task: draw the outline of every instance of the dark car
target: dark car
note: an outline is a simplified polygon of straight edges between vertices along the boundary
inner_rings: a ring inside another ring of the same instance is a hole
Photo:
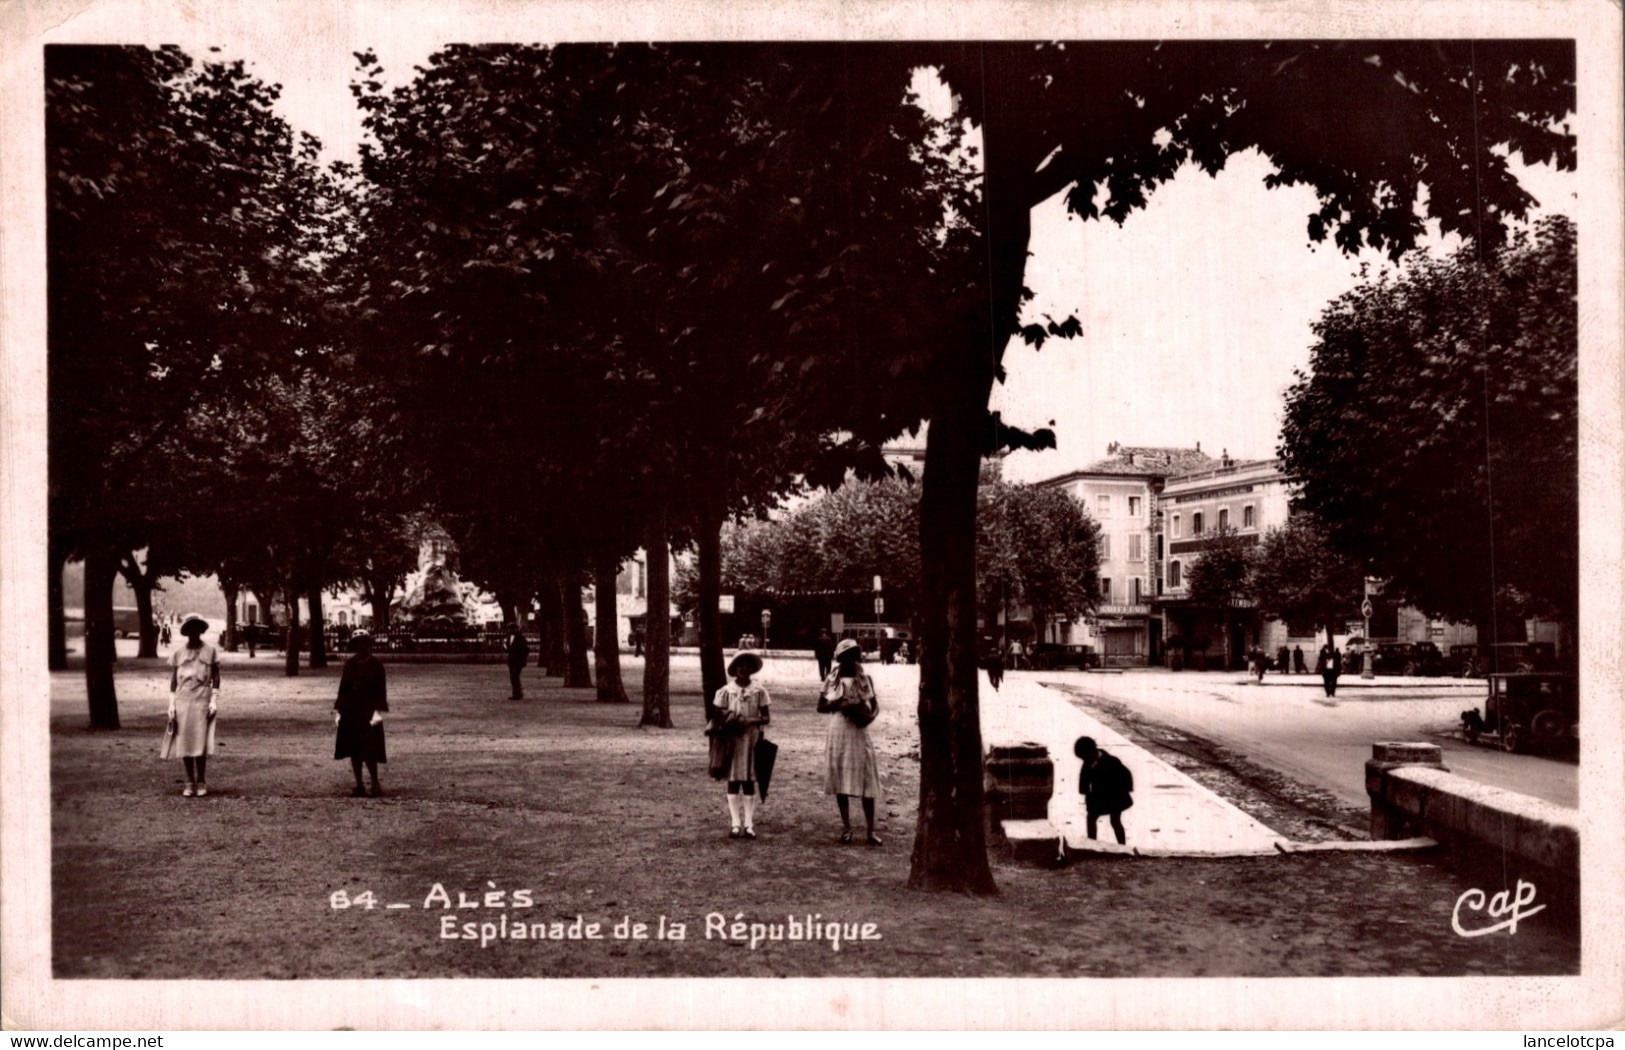
[[[1493,673],[1488,676],[1487,694],[1482,713],[1475,709],[1464,711],[1461,716],[1465,737],[1470,742],[1478,742],[1482,736],[1492,736],[1503,750],[1513,752],[1534,748],[1550,750],[1574,744],[1578,738],[1578,696],[1575,677],[1569,674],[1526,672],[1506,674]]]
[[[1380,643],[1370,655],[1373,674],[1395,674],[1409,676],[1437,676],[1445,673],[1446,662],[1443,655],[1433,642],[1416,642],[1412,643]]]
[[[1031,657],[1033,667],[1042,670],[1070,667],[1086,670],[1100,667],[1100,659],[1093,646],[1080,644],[1038,643],[1033,646]]]
[[[256,648],[274,645],[281,646],[283,639],[283,628],[274,625],[256,622],[257,623],[239,624],[237,628],[240,641],[246,645],[251,638]]]
[[[1485,673],[1485,661],[1484,647],[1474,644],[1458,644],[1450,646],[1445,661],[1445,673],[1460,677],[1479,677]]]

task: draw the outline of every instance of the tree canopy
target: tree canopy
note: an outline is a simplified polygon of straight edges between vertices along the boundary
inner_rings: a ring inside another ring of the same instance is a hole
[[[1490,627],[1517,594],[1526,597],[1519,615],[1552,611],[1573,624],[1578,600],[1577,268],[1573,225],[1559,216],[1518,232],[1498,251],[1471,244],[1445,260],[1417,254],[1399,276],[1368,281],[1330,305],[1318,323],[1310,368],[1289,391],[1280,452],[1286,472],[1301,486],[1297,501],[1323,522],[1327,540],[1391,581],[1390,591],[1428,614]]]

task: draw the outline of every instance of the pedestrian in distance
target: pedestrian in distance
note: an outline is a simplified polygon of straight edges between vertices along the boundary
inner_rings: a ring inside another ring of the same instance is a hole
[[[813,645],[813,651],[817,663],[819,679],[821,683],[828,678],[832,667],[835,642],[828,628],[820,628]]]
[[[166,648],[170,646],[172,639],[171,628],[166,619],[160,630],[160,644]]]
[[[1248,659],[1250,668],[1256,675],[1258,683],[1262,684],[1268,665],[1268,659],[1263,649],[1255,645],[1248,651]]]
[[[181,756],[188,782],[182,793],[185,797],[207,796],[206,775],[207,757],[216,751],[215,735],[220,683],[219,656],[215,647],[202,641],[209,626],[200,615],[187,614],[179,628],[186,642],[171,653],[169,660],[172,670],[166,731],[161,756],[166,759]]]
[[[866,823],[866,843],[871,846],[881,846],[883,841],[875,833],[875,808],[881,793],[877,754],[868,729],[878,715],[878,699],[872,679],[862,669],[862,649],[854,639],[845,639],[834,649],[834,668],[825,682],[817,706],[818,712],[833,715],[826,739],[824,793],[835,795],[843,827],[839,842],[846,844],[852,841],[850,801],[854,796],[860,799]]]
[[[1287,646],[1282,645],[1277,650],[1276,659],[1277,673],[1286,674],[1290,672],[1290,667],[1291,653]]]
[[[985,664],[990,683],[996,692],[1000,687],[1004,674],[1004,662],[1002,652],[996,644],[990,650],[986,658]]]
[[[1301,645],[1294,646],[1292,655],[1294,667],[1294,673],[1299,674],[1306,672],[1306,663],[1303,651]]]
[[[771,722],[770,697],[764,686],[752,681],[752,676],[762,671],[763,659],[752,651],[739,651],[730,662],[727,671],[733,681],[719,689],[713,700],[713,731],[725,741],[724,763],[731,839],[755,840],[754,817],[757,802],[755,758],[762,729]]]
[[[634,626],[631,631],[629,638],[629,642],[633,650],[634,656],[640,658],[644,656],[644,629],[640,626]]]
[[[523,631],[515,623],[510,621],[505,625],[504,648],[511,686],[510,700],[519,701],[524,699],[521,676],[528,660],[529,652],[528,642]]]
[[[1329,640],[1319,651],[1315,669],[1322,677],[1326,697],[1335,697],[1338,679],[1342,669],[1342,660],[1340,652]]]
[[[1133,779],[1130,771],[1115,757],[1100,749],[1093,738],[1084,735],[1075,741],[1074,754],[1084,762],[1080,771],[1079,792],[1085,797],[1087,835],[1092,840],[1097,839],[1097,822],[1100,816],[1106,815],[1118,844],[1126,844],[1126,836],[1121,817],[1121,813],[1132,806]]]
[[[362,769],[365,764],[370,780],[370,793],[374,798],[382,795],[377,766],[387,762],[382,715],[388,711],[385,669],[372,653],[372,638],[366,630],[357,630],[351,639],[354,652],[346,661],[341,677],[334,709],[336,732],[334,760],[349,759],[354,777],[353,797],[361,797],[369,793],[362,780]]]

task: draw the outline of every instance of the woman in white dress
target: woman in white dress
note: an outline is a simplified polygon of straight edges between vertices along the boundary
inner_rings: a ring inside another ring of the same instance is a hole
[[[206,776],[207,756],[215,752],[215,725],[220,677],[218,651],[201,639],[209,627],[200,615],[188,614],[179,628],[187,642],[172,651],[169,661],[172,668],[168,714],[169,726],[161,758],[182,756],[188,784],[181,793],[187,797],[207,795]]]
[[[871,847],[883,844],[875,832],[875,807],[881,792],[877,754],[867,728],[878,714],[878,701],[872,681],[862,668],[862,650],[854,639],[845,639],[835,648],[835,666],[826,680],[817,707],[818,712],[834,714],[826,739],[825,794],[835,794],[843,826],[840,842],[851,843],[850,798],[860,797],[867,826],[866,841]]]

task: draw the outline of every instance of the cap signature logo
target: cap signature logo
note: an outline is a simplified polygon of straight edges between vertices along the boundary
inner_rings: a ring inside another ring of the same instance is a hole
[[[1504,890],[1489,897],[1480,889],[1468,889],[1458,899],[1452,912],[1452,928],[1461,937],[1478,937],[1505,930],[1511,935],[1516,933],[1517,923],[1545,909],[1546,905],[1542,904],[1530,908],[1525,906],[1532,904],[1537,893],[1535,885],[1520,879],[1513,891]],[[1463,928],[1461,918],[1464,904],[1470,912],[1484,912],[1488,918],[1502,920],[1491,925],[1476,929]]]

